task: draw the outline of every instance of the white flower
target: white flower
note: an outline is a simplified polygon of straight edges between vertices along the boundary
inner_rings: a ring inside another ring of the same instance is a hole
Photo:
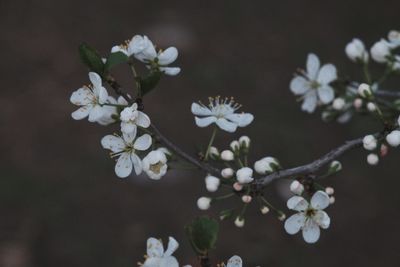
[[[254,167],[255,171],[259,174],[265,174],[268,172],[273,172],[274,170],[274,165],[280,166],[279,165],[278,160],[272,157],[265,157],[255,162]]]
[[[205,181],[206,187],[209,192],[213,192],[217,191],[220,184],[220,179],[214,176],[210,175],[208,175],[205,179]]]
[[[386,136],[386,140],[390,146],[395,147],[399,146],[400,144],[400,131],[398,130],[394,130]]]
[[[72,118],[76,120],[80,120],[88,116],[88,120],[91,122],[94,122],[100,119],[103,115],[104,110],[102,109],[102,105],[106,103],[108,98],[108,94],[106,89],[102,86],[102,82],[101,78],[98,74],[94,72],[89,72],[89,78],[92,84],[89,87],[85,86],[81,88],[76,91],[71,95],[70,100],[74,105],[80,106],[80,108],[72,113]]]
[[[149,152],[146,157],[143,158],[142,163],[143,170],[151,179],[158,180],[163,176],[166,174],[168,168],[167,163],[167,158],[165,154],[160,150],[154,150],[150,152]]]
[[[363,147],[367,150],[374,150],[377,146],[377,142],[376,138],[372,135],[368,135],[363,138]]]
[[[170,237],[169,238],[168,246],[166,251],[164,253],[164,248],[162,243],[160,240],[151,237],[147,241],[147,256],[145,261],[141,267],[179,267],[179,264],[175,257],[171,255],[176,251],[179,246],[178,242],[174,238]]]
[[[103,148],[111,150],[111,157],[118,157],[118,159],[115,168],[116,175],[121,178],[125,178],[131,174],[133,167],[138,176],[142,171],[142,163],[141,159],[137,156],[136,151],[145,151],[151,146],[152,140],[150,135],[145,134],[136,139],[136,135],[124,133],[121,138],[120,136],[108,135],[102,138],[101,143]]]
[[[290,191],[297,195],[301,195],[303,193],[304,189],[304,187],[299,181],[295,180],[290,184]]]
[[[377,165],[379,161],[379,159],[378,155],[377,155],[373,153],[372,153],[368,155],[367,158],[367,163],[371,165]]]
[[[304,240],[308,243],[315,243],[319,239],[320,235],[320,227],[324,229],[328,228],[330,224],[330,219],[326,212],[322,210],[329,206],[329,196],[325,192],[321,191],[317,191],[312,197],[310,203],[302,197],[298,196],[294,196],[288,200],[287,205],[289,209],[294,210],[299,212],[291,216],[286,220],[284,226],[287,233],[292,235],[298,233],[301,229],[303,236]]]
[[[239,256],[235,255],[236,256],[232,256],[228,261],[226,267],[242,267],[242,260]]]
[[[100,124],[104,126],[111,124],[115,122],[117,117],[118,117],[117,107],[115,106],[107,105],[103,105],[102,108],[102,116],[96,121]],[[113,104],[124,105],[128,105],[128,103],[125,99],[125,98],[121,96],[116,100],[113,96],[109,96],[106,102],[106,103]]]
[[[197,201],[197,205],[200,210],[208,210],[210,207],[211,202],[211,198],[205,197],[200,197]]]
[[[381,40],[375,43],[371,48],[371,56],[375,61],[379,63],[383,63],[387,62],[387,56],[389,56],[391,52],[390,51],[390,47],[387,41],[383,39],[381,39]]]
[[[137,130],[137,126],[144,128],[148,128],[151,124],[150,119],[146,114],[138,110],[138,106],[136,102],[132,106],[124,108],[121,113],[120,115],[121,125],[121,132],[135,135]]]
[[[208,107],[200,103],[192,103],[191,111],[195,116],[195,122],[198,127],[206,127],[215,122],[219,128],[228,132],[235,132],[238,127],[244,127],[248,125],[252,122],[254,118],[252,114],[248,113],[234,113],[242,106],[234,102],[233,98],[230,99],[226,98],[215,97],[217,98],[210,98],[210,102]]]
[[[354,61],[361,60],[359,61],[367,62],[369,57],[368,52],[367,52],[363,42],[360,39],[354,38],[351,42],[346,45],[345,51],[350,60]]]
[[[149,39],[145,36],[135,35],[132,39],[127,41],[123,44],[116,46],[112,47],[111,52],[113,53],[117,52],[121,52],[129,56],[140,53],[146,49],[152,44]]]
[[[232,151],[228,150],[225,150],[221,152],[221,159],[225,161],[230,161],[234,160],[234,155]]]
[[[333,81],[337,79],[337,75],[335,66],[331,64],[325,64],[320,69],[320,62],[318,58],[315,54],[309,54],[307,61],[307,73],[304,74],[304,76],[297,76],[293,78],[290,84],[290,88],[292,92],[296,95],[301,95],[304,100],[302,106],[302,110],[311,113],[314,111],[319,101],[324,104],[330,103],[334,98],[334,90],[329,84]]]
[[[247,167],[244,167],[238,170],[237,169],[236,175],[237,181],[242,184],[246,184],[251,182],[255,179],[251,176],[253,176],[253,171],[251,168]]]
[[[234,174],[234,170],[231,168],[224,168],[223,170],[222,168],[221,175],[224,178],[231,178]]]
[[[371,87],[367,84],[363,83],[361,84],[360,84],[357,90],[359,95],[362,97],[368,97],[372,94]]]
[[[240,217],[237,217],[234,222],[234,223],[237,227],[241,228],[243,227],[245,223],[245,219]]]
[[[334,100],[332,104],[333,109],[338,110],[342,110],[344,107],[346,103],[344,99],[342,98],[338,98],[334,99]]]

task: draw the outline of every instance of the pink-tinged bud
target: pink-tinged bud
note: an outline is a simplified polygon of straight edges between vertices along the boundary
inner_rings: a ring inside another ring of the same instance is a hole
[[[387,155],[389,150],[388,146],[387,146],[384,144],[382,144],[380,148],[380,156],[383,157]]]
[[[234,190],[237,191],[241,191],[243,189],[243,185],[239,184],[241,183],[235,182],[233,185]]]
[[[363,103],[362,99],[358,98],[356,98],[353,103],[353,106],[356,107],[354,108],[358,110],[362,107]]]
[[[242,197],[242,201],[245,203],[250,203],[252,201],[252,197],[249,195],[243,195]]]
[[[303,193],[304,189],[304,186],[298,181],[296,180],[292,182],[290,186],[290,191],[295,194],[297,195],[301,195]]]
[[[334,193],[334,188],[332,187],[327,187],[326,186],[325,191],[328,195],[333,195]]]

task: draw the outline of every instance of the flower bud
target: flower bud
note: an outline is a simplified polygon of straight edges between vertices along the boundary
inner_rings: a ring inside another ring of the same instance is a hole
[[[373,102],[368,102],[367,105],[367,109],[371,112],[372,112],[376,111],[377,107],[376,106]]]
[[[221,174],[223,178],[227,178],[227,179],[232,177],[234,174],[234,170],[231,168],[224,168],[221,172]]]
[[[278,218],[280,221],[284,221],[286,219],[286,215],[282,212],[279,212]]]
[[[232,151],[228,150],[223,150],[225,151],[222,151],[221,155],[221,159],[225,161],[230,161],[234,160],[234,155]]]
[[[213,192],[217,191],[220,184],[220,179],[216,177],[209,175],[205,178],[206,187],[209,192]]]
[[[329,198],[329,202],[331,205],[335,203],[335,197],[334,196],[330,196]]]
[[[387,42],[383,39],[378,42],[375,43],[371,48],[370,53],[371,51],[371,56],[376,62],[381,63],[385,63],[387,60],[387,56],[391,55],[390,54],[390,49]]]
[[[368,54],[362,41],[356,38],[354,38],[351,42],[347,44],[345,50],[346,54],[349,58],[351,60],[355,62],[358,60],[360,60],[363,62],[367,62],[368,60]]]
[[[293,193],[297,195],[301,195],[303,193],[304,189],[304,187],[299,181],[295,180],[290,184],[290,191]]]
[[[337,172],[341,170],[342,170],[342,166],[341,162],[340,162],[336,160],[334,161],[332,161],[329,167],[329,171],[332,172]]]
[[[260,210],[262,214],[267,214],[270,210],[267,206],[263,206]]]
[[[233,185],[234,190],[237,191],[241,191],[243,189],[243,185],[237,182],[236,181]]]
[[[388,40],[391,42],[400,42],[400,32],[395,30],[391,30],[388,34]]]
[[[200,197],[197,201],[197,205],[200,210],[208,210],[210,207],[211,202],[211,198],[205,197]]]
[[[358,110],[362,107],[363,103],[363,100],[359,98],[356,98],[353,103],[353,106]]]
[[[372,135],[368,135],[363,138],[363,147],[367,150],[374,150],[377,146],[377,142],[376,138]]]
[[[218,149],[216,148],[217,147],[211,146],[209,150],[209,154],[212,159],[216,159],[219,158],[220,154]]]
[[[274,170],[274,164],[275,166],[279,166],[279,165],[278,161],[274,158],[272,157],[265,157],[255,162],[254,167],[255,171],[259,174],[265,174],[268,172],[273,172]]]
[[[335,110],[342,110],[344,107],[346,103],[344,99],[342,98],[337,98],[333,101],[332,106]]]
[[[239,141],[235,140],[231,142],[230,145],[231,150],[235,152],[238,151],[239,151],[240,147],[240,145]]]
[[[237,227],[242,228],[244,226],[245,222],[244,218],[237,217],[235,220],[235,222],[234,222]]]
[[[398,130],[394,130],[386,136],[386,140],[389,145],[393,147],[396,147],[400,145],[400,131]]]
[[[379,157],[375,154],[372,153],[368,155],[367,158],[367,163],[371,165],[377,165],[379,161]]]
[[[249,148],[250,146],[250,138],[247,136],[243,136],[239,138],[239,142],[241,146],[241,147],[245,148]]]
[[[364,83],[363,83],[359,85],[358,90],[358,94],[362,97],[367,97],[371,96],[372,93],[371,88],[368,84]]]
[[[253,176],[253,171],[251,168],[247,167],[240,168],[242,169],[237,170],[236,175],[237,181],[242,184],[244,184],[252,182],[255,179],[251,176]]]
[[[243,195],[242,197],[242,201],[245,203],[250,203],[252,201],[252,197],[249,195]]]
[[[388,146],[387,146],[384,144],[382,144],[380,150],[380,156],[383,157],[387,155],[389,149]]]
[[[333,195],[334,193],[334,188],[332,187],[327,187],[326,186],[325,191],[328,195]]]

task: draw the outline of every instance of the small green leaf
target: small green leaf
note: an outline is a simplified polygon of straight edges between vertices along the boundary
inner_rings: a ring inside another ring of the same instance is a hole
[[[234,209],[227,209],[229,210],[225,210],[221,211],[219,215],[220,219],[220,220],[224,220],[232,218],[232,217],[234,214]]]
[[[156,70],[154,71],[153,71],[147,76],[143,78],[139,77],[139,81],[141,89],[141,92],[142,96],[143,96],[148,93],[156,87],[161,77],[161,72],[157,70]]]
[[[95,72],[102,76],[104,72],[104,65],[105,65],[102,60],[101,57],[97,51],[86,43],[82,43],[79,47],[79,54],[82,61],[90,70]]]
[[[217,240],[219,229],[219,225],[217,221],[208,217],[204,216],[205,217],[199,217],[194,220],[189,224],[185,226],[185,230],[188,237],[193,248],[198,255],[207,255],[209,250],[214,249]]]
[[[109,55],[106,61],[105,68],[106,70],[110,70],[113,67],[119,64],[124,63],[128,61],[128,56],[122,52],[121,51],[117,51],[119,52],[112,53]]]

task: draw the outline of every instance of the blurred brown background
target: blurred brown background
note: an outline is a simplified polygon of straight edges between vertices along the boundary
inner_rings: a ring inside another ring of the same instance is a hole
[[[307,52],[316,52],[323,61],[336,64],[340,72],[360,80],[360,69],[345,58],[344,45],[354,37],[360,37],[369,45],[399,26],[400,1],[240,1],[236,0],[226,1],[5,1],[0,2],[1,55],[0,138],[1,163],[0,196],[0,267],[76,267],[135,266],[145,252],[145,241],[148,236],[167,238],[169,234],[180,240],[181,246],[176,254],[181,264],[194,263],[194,256],[184,235],[183,225],[200,213],[195,207],[196,198],[205,193],[202,172],[172,172],[157,183],[144,177],[116,178],[113,172],[113,162],[99,144],[101,137],[115,130],[83,121],[73,121],[69,115],[75,108],[68,101],[73,90],[88,82],[87,72],[77,56],[77,47],[82,40],[92,44],[103,53],[108,53],[111,47],[136,34],[146,34],[162,48],[173,44],[181,51],[177,63],[183,70],[179,76],[164,78],[157,91],[150,94],[146,100],[146,111],[165,134],[187,150],[194,153],[198,144],[206,143],[211,129],[196,129],[190,110],[190,102],[218,94],[236,97],[244,106],[243,110],[255,114],[255,121],[251,126],[232,135],[218,135],[220,147],[226,147],[231,139],[245,133],[253,138],[253,161],[264,155],[276,156],[287,167],[308,162],[348,139],[379,129],[376,124],[363,120],[354,121],[346,125],[321,123],[319,112],[311,116],[301,112],[288,87],[294,69],[304,66]],[[343,159],[344,172],[326,180],[322,184],[335,186],[337,203],[327,210],[333,219],[331,229],[322,232],[321,241],[313,246],[305,244],[299,235],[293,237],[285,234],[282,223],[273,216],[260,216],[255,204],[249,212],[245,229],[237,229],[232,222],[224,222],[214,259],[223,260],[234,254],[242,255],[246,266],[378,266],[399,266],[398,240],[400,236],[398,161],[399,153],[394,151],[376,168],[368,167],[365,160],[367,152],[359,150],[347,154]],[[269,199],[284,209],[286,199],[278,182],[268,189]],[[127,89],[132,84],[126,69],[120,69],[118,75]],[[212,216],[228,205],[221,205],[210,210]]]

